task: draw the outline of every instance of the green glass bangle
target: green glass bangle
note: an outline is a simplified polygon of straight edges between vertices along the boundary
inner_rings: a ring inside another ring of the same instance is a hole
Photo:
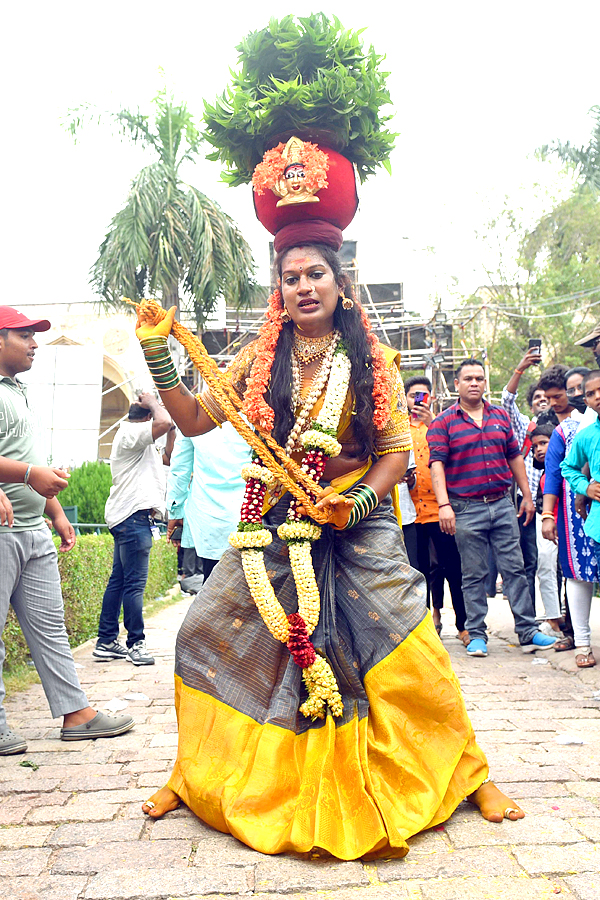
[[[150,372],[156,387],[160,391],[167,391],[175,388],[182,382],[175,367],[167,345],[167,338],[159,336],[143,339],[140,343]]]
[[[378,496],[372,487],[364,483],[360,483],[345,495],[348,498],[354,500],[354,506],[351,511],[348,522],[345,528],[348,529],[353,527],[372,512],[377,506],[379,502]]]

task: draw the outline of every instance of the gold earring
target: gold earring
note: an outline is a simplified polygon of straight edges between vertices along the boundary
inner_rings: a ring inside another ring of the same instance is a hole
[[[346,310],[350,310],[354,306],[354,302],[351,298],[347,298],[344,294],[339,294],[339,298],[342,302],[342,307]]]
[[[284,307],[280,314],[280,318],[283,324],[287,324],[291,321],[291,317],[287,309],[287,308]]]

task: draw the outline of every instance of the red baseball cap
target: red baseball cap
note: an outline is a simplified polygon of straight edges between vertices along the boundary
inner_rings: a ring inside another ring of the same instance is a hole
[[[0,329],[6,328],[13,329],[28,329],[37,332],[41,332],[48,331],[51,327],[51,323],[46,319],[33,320],[28,318],[23,314],[11,307],[7,306],[0,306]]]

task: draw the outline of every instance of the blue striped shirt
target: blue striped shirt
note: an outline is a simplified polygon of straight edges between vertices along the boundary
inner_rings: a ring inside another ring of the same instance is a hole
[[[481,428],[461,408],[458,402],[436,417],[427,432],[427,439],[430,450],[430,463],[437,461],[444,463],[447,489],[450,495],[465,498],[479,498],[504,492],[511,487],[513,477],[508,461],[520,455],[520,450],[513,432],[509,416],[505,410],[484,400],[483,422]]]

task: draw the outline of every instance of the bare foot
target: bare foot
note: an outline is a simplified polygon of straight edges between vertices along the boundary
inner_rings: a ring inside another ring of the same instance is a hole
[[[97,711],[91,707],[87,707],[64,715],[63,724],[64,728],[73,727],[86,723],[97,715]]]
[[[180,800],[179,796],[169,788],[165,786],[157,791],[151,798],[142,805],[142,811],[152,818],[160,818],[166,813],[175,809],[180,805]]]
[[[516,803],[499,790],[492,782],[486,782],[477,790],[468,797],[468,800],[478,806],[482,815],[486,820],[497,823],[502,822],[504,818],[515,820],[523,818],[525,814]]]

